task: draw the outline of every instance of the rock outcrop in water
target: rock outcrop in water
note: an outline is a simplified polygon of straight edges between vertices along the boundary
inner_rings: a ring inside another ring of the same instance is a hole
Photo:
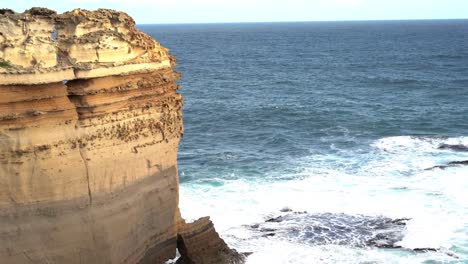
[[[468,160],[464,160],[466,161],[456,161],[450,162],[445,165],[440,165],[425,169],[426,170],[441,169],[445,169],[450,167],[461,166],[468,166]]]
[[[0,11],[0,263],[161,263],[175,256],[178,235],[185,240],[193,226],[185,224],[179,213],[178,201],[177,150],[183,131],[181,110],[183,99],[176,91],[179,74],[173,70],[175,59],[154,39],[135,29],[135,21],[125,13],[102,9],[96,11],[76,10],[58,15],[53,11],[42,8],[33,8],[20,14],[6,9]],[[197,246],[211,253],[206,258],[219,259],[219,252],[210,248],[217,245],[236,259],[237,253],[228,249],[216,233],[211,222],[199,226],[202,239]],[[190,236],[190,242],[184,243],[186,252],[192,252],[191,247],[198,235]]]
[[[192,264],[196,263],[203,264],[216,264],[220,263],[239,264],[244,262],[244,257],[229,248],[219,237],[219,236],[215,230],[213,224],[209,219],[209,217],[205,217],[189,224],[185,224],[182,231],[178,235],[178,248],[181,256],[175,264]]]
[[[462,144],[440,144],[438,148],[439,149],[444,149],[457,151],[464,152],[468,152],[468,146],[466,146]]]
[[[293,212],[289,209],[283,209],[281,215],[267,219],[264,223],[260,223],[249,226],[250,230],[257,234],[260,237],[267,237],[273,239],[287,240],[295,243],[306,244],[314,246],[333,245],[343,245],[351,247],[363,248],[403,249],[410,252],[419,253],[423,253],[431,251],[443,253],[456,259],[458,256],[448,249],[442,248],[404,248],[400,243],[405,235],[407,224],[412,219],[406,218],[400,218],[394,219],[380,216],[351,215],[340,213],[322,213],[312,214],[305,212]]]
[[[394,219],[383,217],[374,217],[368,216],[325,213],[317,214],[309,214],[306,212],[292,212],[269,219],[262,223],[250,227],[261,235],[266,237],[273,236],[278,236],[302,243],[317,245],[335,244],[358,247],[401,248],[398,244],[402,239],[406,224],[411,219]]]

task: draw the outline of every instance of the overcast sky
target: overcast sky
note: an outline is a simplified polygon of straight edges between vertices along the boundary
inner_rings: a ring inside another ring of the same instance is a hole
[[[264,22],[287,21],[318,21],[341,20],[379,20],[402,19],[435,19],[468,18],[468,0],[40,0],[8,0],[2,2],[2,7],[13,9],[19,13],[34,6],[47,7],[62,12],[76,8],[88,9],[109,8],[124,11],[132,15],[138,24],[165,23],[205,23],[228,22]]]

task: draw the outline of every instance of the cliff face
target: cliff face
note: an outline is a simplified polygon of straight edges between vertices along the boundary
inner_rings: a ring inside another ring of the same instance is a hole
[[[124,13],[102,9],[95,11],[76,10],[58,15],[53,10],[34,8],[20,14],[7,10],[0,11],[0,263],[161,263],[175,255],[178,234],[184,232],[186,225],[180,216],[178,202],[177,149],[183,131],[181,110],[183,98],[177,93],[179,74],[172,69],[176,61],[159,43],[136,29],[133,19]],[[212,222],[206,222],[198,228],[205,230]],[[214,231],[214,238],[222,242]]]

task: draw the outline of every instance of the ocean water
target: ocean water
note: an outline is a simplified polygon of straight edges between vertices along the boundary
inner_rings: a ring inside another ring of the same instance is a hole
[[[210,215],[219,233],[229,245],[242,252],[251,252],[247,263],[468,263],[468,166],[427,169],[454,161],[468,160],[468,151],[462,147],[468,145],[468,20],[434,21],[269,23],[244,24],[140,25],[140,29],[157,39],[177,57],[182,78],[180,83],[185,100],[184,112],[185,134],[179,150],[180,204],[183,217],[190,219]],[[395,238],[393,248],[380,248],[368,243],[368,238],[380,233]],[[383,224],[387,219],[399,219],[407,225]],[[459,149],[440,148],[443,144],[458,145]]]

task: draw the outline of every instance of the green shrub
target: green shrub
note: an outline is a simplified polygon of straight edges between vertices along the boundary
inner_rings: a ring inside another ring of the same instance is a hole
[[[3,68],[8,68],[12,66],[11,62],[7,60],[0,59],[0,67]]]

